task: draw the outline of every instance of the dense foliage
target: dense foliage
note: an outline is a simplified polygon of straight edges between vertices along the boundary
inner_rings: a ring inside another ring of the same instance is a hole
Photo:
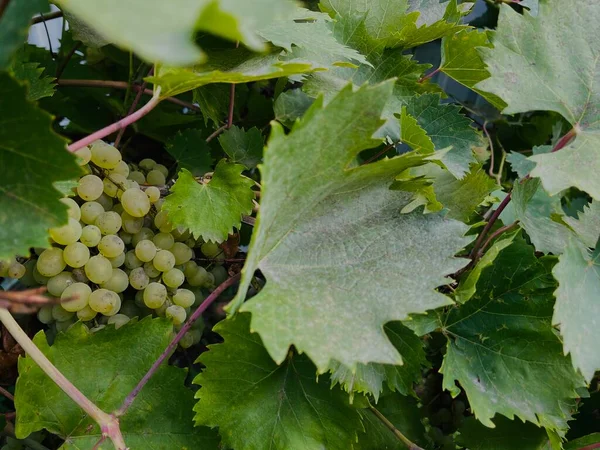
[[[600,3],[596,0],[326,0],[297,3],[290,0],[128,0],[54,0],[0,0],[0,281],[0,444],[3,450],[91,449],[376,450],[392,449],[567,450],[600,448],[600,326]],[[59,48],[26,43],[29,27],[47,27],[52,20],[63,23]]]

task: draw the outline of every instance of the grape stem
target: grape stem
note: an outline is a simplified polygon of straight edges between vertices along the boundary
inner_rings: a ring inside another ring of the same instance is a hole
[[[160,97],[161,88],[157,86],[155,93],[147,104],[132,114],[108,126],[103,128],[80,140],[75,142],[68,146],[69,152],[75,152],[83,148],[97,140],[102,139],[107,136],[122,129],[135,122],[147,114],[158,105],[161,100]]]
[[[100,426],[103,436],[110,438],[117,450],[128,450],[120,430],[118,418],[101,410],[70,382],[48,359],[37,347],[12,316],[8,310],[0,307],[0,320],[18,344],[22,347],[25,352],[42,370],[51,379]]]
[[[382,413],[373,406],[369,406],[370,411],[395,435],[398,439],[406,445],[409,450],[424,450],[423,448],[417,445],[411,441],[390,422]]]
[[[193,324],[212,303],[228,288],[239,281],[241,274],[236,274],[219,285],[200,305],[189,318],[167,347],[150,368],[134,389],[128,394],[120,408],[113,412],[114,417],[120,417],[124,415],[144,386],[156,372],[162,364],[173,352],[182,338],[189,330]]]

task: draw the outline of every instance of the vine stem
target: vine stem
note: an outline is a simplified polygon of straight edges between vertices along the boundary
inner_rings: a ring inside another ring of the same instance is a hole
[[[108,126],[103,128],[80,140],[75,142],[68,146],[68,150],[71,152],[75,152],[97,140],[101,139],[135,122],[147,114],[159,104],[160,100],[160,94],[161,88],[158,87],[149,102],[141,108],[132,114]]]
[[[578,450],[591,450],[595,449],[600,448],[600,443],[595,443],[581,448]]]
[[[423,448],[417,445],[411,441],[392,424],[382,413],[373,406],[369,406],[370,411],[392,432],[395,436],[407,446],[409,450],[423,450]]]
[[[0,307],[0,320],[15,340],[23,349],[26,353],[41,369],[52,380],[100,426],[103,436],[109,437],[117,450],[128,450],[120,431],[118,419],[113,415],[108,414],[100,409],[92,402],[67,379],[48,359],[38,348],[6,309]]]
[[[223,125],[212,133],[211,135],[207,137],[205,141],[208,143],[218,136],[227,129],[228,129],[228,126],[227,125]]]
[[[216,288],[200,305],[189,318],[167,347],[154,363],[132,391],[128,394],[120,408],[113,413],[116,418],[124,415],[142,389],[166,359],[172,354],[179,342],[189,330],[193,324],[212,303],[228,288],[237,282],[240,278],[242,274],[236,274],[225,281]]]
[[[10,392],[5,389],[1,387],[0,388],[0,394],[1,394],[11,401],[15,402],[14,401],[14,397]]]

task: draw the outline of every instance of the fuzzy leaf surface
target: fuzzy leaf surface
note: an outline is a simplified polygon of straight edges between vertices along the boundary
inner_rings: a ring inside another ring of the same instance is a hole
[[[324,107],[319,99],[287,136],[276,122],[261,165],[262,184],[261,206],[238,294],[228,308],[235,312],[239,307],[252,313],[252,329],[260,334],[268,351],[276,361],[283,362],[291,344],[311,358],[322,373],[333,359],[352,369],[359,363],[400,364],[402,359],[383,331],[384,323],[405,319],[408,315],[451,303],[449,299],[433,289],[447,282],[445,277],[466,264],[453,256],[471,240],[464,236],[465,224],[435,215],[401,214],[400,210],[410,200],[410,194],[388,189],[394,176],[409,168],[423,163],[423,155],[412,152],[396,158],[357,167],[349,167],[361,150],[377,146],[381,142],[371,137],[382,124],[381,112],[391,93],[392,83],[362,87],[354,93],[350,85]],[[251,278],[258,268],[266,276],[267,283],[260,293],[241,306]]]
[[[202,386],[195,396],[200,399],[194,408],[196,424],[219,428],[224,444],[237,450],[267,450],[271,449],[290,450],[316,450],[320,449],[345,450],[352,447],[357,438],[357,432],[363,428],[357,411],[348,405],[346,395],[339,390],[331,390],[325,377],[316,380],[316,368],[305,356],[289,355],[281,365],[277,365],[263,346],[258,335],[250,332],[249,314],[239,314],[220,323],[213,329],[223,337],[225,343],[209,346],[210,351],[203,353],[199,359],[206,367],[193,381]]]
[[[591,203],[585,206],[583,212],[579,213],[577,219],[566,216],[562,219],[570,226],[585,245],[590,248],[595,248],[600,237],[600,201],[592,201]]]

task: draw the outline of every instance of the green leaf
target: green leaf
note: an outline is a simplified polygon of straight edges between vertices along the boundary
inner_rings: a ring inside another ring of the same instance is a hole
[[[483,425],[473,417],[467,417],[459,430],[460,434],[457,439],[458,444],[470,450],[543,450],[547,449],[548,439],[547,433],[544,429],[531,424],[522,422],[518,420],[510,420],[499,415],[495,420],[496,428],[489,428]]]
[[[294,89],[282,93],[277,98],[274,104],[275,119],[282,123],[286,128],[291,128],[296,120],[300,118],[308,109],[313,103],[314,99],[310,97],[300,89]]]
[[[93,402],[106,412],[116,409],[170,342],[172,335],[172,323],[168,320],[147,318],[139,322],[125,325],[118,330],[111,326],[92,334],[84,324],[77,323],[64,333],[59,333],[50,348],[43,331],[34,336],[34,343],[64,375]],[[215,433],[205,428],[195,428],[192,421],[193,393],[184,386],[185,371],[168,365],[162,365],[142,390],[126,414],[120,418],[120,427],[127,445],[133,449],[194,448],[217,449],[219,439]],[[17,412],[16,435],[21,438],[43,428],[67,440],[61,449],[91,449],[101,436],[99,426],[81,410],[29,357],[19,359],[19,375],[15,395]]]
[[[427,154],[434,153],[434,145],[433,143],[423,128],[418,124],[416,119],[408,114],[404,105],[400,117],[400,138],[401,142],[406,144],[412,148],[415,152]]]
[[[200,399],[194,408],[196,424],[219,428],[225,446],[240,450],[245,449],[260,450],[264,449],[307,450],[317,449],[346,450],[355,443],[358,431],[362,430],[361,422],[357,411],[349,406],[342,391],[330,389],[325,376],[316,380],[316,368],[305,356],[289,354],[281,365],[275,364],[262,344],[258,335],[249,331],[249,314],[238,314],[232,318],[222,321],[213,329],[224,338],[224,343],[209,346],[210,351],[202,354],[199,361],[207,367],[195,378],[194,383],[202,386],[195,396]]]
[[[349,393],[359,392],[373,395],[377,402],[382,391],[384,381],[391,391],[396,391],[403,395],[413,394],[413,384],[420,380],[422,367],[429,365],[426,358],[422,342],[413,331],[398,322],[392,322],[384,325],[384,331],[398,352],[405,357],[403,365],[389,365],[372,363],[366,364],[359,364],[354,372],[338,362],[331,363],[332,381],[341,385]]]
[[[166,197],[162,209],[167,212],[169,218],[175,226],[183,226],[191,231],[195,238],[200,237],[206,241],[221,242],[227,239],[228,235],[233,232],[233,227],[240,228],[242,215],[246,215],[252,213],[254,193],[251,189],[255,183],[250,179],[241,175],[244,165],[228,163],[222,159],[217,165],[213,175],[209,180],[197,181],[188,170],[182,169],[179,173],[177,181],[171,189],[171,194]]]
[[[28,1],[23,1],[7,2],[5,9],[0,18],[0,71],[9,67],[13,53],[27,40],[29,26],[33,15],[47,11],[48,7],[48,3],[44,0],[32,0]]]
[[[464,224],[434,215],[401,214],[400,210],[410,200],[410,194],[388,190],[395,175],[409,168],[423,163],[423,155],[412,152],[399,157],[352,168],[348,166],[362,150],[379,145],[380,141],[370,138],[382,124],[381,111],[391,94],[392,82],[371,87],[365,86],[354,92],[349,85],[326,106],[318,99],[287,136],[275,121],[261,168],[262,182],[261,204],[238,294],[228,309],[235,312],[241,305],[255,270],[260,269],[267,279],[266,288],[242,305],[242,310],[252,312],[252,329],[258,332],[271,356],[278,362],[284,361],[290,345],[307,354],[322,372],[327,370],[330,360],[335,360],[354,370],[357,363],[401,364],[402,359],[383,331],[384,323],[404,319],[411,313],[422,312],[450,303],[448,298],[434,290],[447,282],[446,276],[466,264],[453,256],[472,239],[462,236],[467,231]],[[329,320],[336,316],[335,325]]]
[[[178,0],[175,4],[158,1],[134,0],[123,2],[116,0],[109,0],[101,4],[93,0],[58,0],[57,4],[77,17],[96,31],[99,36],[109,39],[117,45],[132,50],[141,57],[152,62],[160,62],[172,65],[189,65],[200,62],[205,55],[193,42],[194,32],[205,31],[233,41],[237,41],[254,50],[266,50],[265,42],[256,34],[257,30],[266,26],[279,17],[288,17],[294,10],[294,4],[287,0],[262,0],[250,3],[243,0]]]
[[[598,294],[600,290],[600,254],[598,250],[591,253],[579,243],[573,239],[568,244],[559,259],[559,263],[554,267],[553,273],[559,285],[555,293],[556,301],[553,319],[553,323],[560,325],[560,331],[562,336],[565,353],[570,353],[574,366],[580,370],[586,380],[590,381],[593,377],[596,370],[600,368],[600,355],[598,351],[597,344],[600,338],[600,330],[595,322],[600,314],[600,305],[598,301]]]
[[[442,55],[439,70],[454,80],[481,95],[496,108],[503,110],[507,105],[498,97],[475,88],[476,84],[489,77],[489,73],[477,49],[479,47],[493,47],[488,40],[488,32],[471,29],[466,29],[457,33],[446,36],[442,41]]]
[[[596,18],[600,13],[600,3],[594,0],[567,0],[559,2],[544,2],[539,5],[539,15],[535,17],[528,13],[520,14],[507,5],[502,5],[497,30],[492,38],[493,48],[484,48],[480,50],[492,76],[476,85],[477,88],[501,97],[508,105],[503,112],[509,114],[537,110],[554,111],[562,115],[574,128],[576,137],[572,143],[558,152],[530,157],[537,165],[530,175],[541,179],[550,196],[572,186],[589,193],[593,198],[600,199],[600,180],[595,174],[600,173],[600,73],[597,63],[600,52],[600,23]],[[585,11],[585,14],[573,14],[574,10]]]
[[[600,443],[600,433],[598,432],[570,441],[565,444],[565,450],[580,450],[586,447],[591,445]]]
[[[585,206],[583,212],[578,214],[578,220],[564,215],[563,219],[575,232],[585,245],[590,248],[595,248],[598,240],[600,237],[600,201],[593,201]]]
[[[553,303],[552,291],[555,285],[548,262],[535,257],[533,249],[519,237],[498,255],[492,266],[484,269],[477,284],[475,296],[465,304],[449,312],[442,327],[449,340],[441,371],[444,375],[443,387],[457,395],[456,380],[465,391],[475,417],[485,426],[493,427],[492,417],[501,414],[511,419],[515,416],[563,434],[566,430],[574,398],[580,397],[576,389],[586,386],[583,380],[574,370],[569,358],[563,355],[561,342],[556,335],[551,323]]]
[[[210,150],[205,138],[200,130],[189,129],[179,133],[166,142],[165,149],[177,161],[178,170],[185,169],[195,176],[202,176],[211,169],[212,161]]]
[[[520,178],[526,178],[534,168],[535,168],[536,164],[524,155],[520,153],[514,152],[510,152],[506,159],[511,165],[512,170],[516,172]],[[533,148],[533,155],[548,153],[552,151],[552,145],[544,145],[542,146],[538,146]]]
[[[39,63],[32,63],[15,61],[11,68],[11,73],[17,80],[27,82],[28,86],[27,95],[27,99],[31,101],[35,101],[45,97],[50,97],[54,95],[55,89],[54,78],[43,75],[44,69],[39,67]]]
[[[244,129],[234,126],[221,134],[218,139],[224,151],[233,163],[239,163],[245,166],[249,169],[256,167],[262,159],[262,154],[264,143],[261,131],[254,127],[246,131]]]
[[[61,195],[53,186],[54,182],[72,179],[81,175],[81,170],[75,162],[75,157],[66,151],[66,141],[51,131],[52,117],[26,100],[26,89],[6,73],[0,73],[0,249],[0,259],[17,255],[28,255],[30,247],[49,247],[47,229],[65,223],[67,219],[67,207],[59,201]]]

